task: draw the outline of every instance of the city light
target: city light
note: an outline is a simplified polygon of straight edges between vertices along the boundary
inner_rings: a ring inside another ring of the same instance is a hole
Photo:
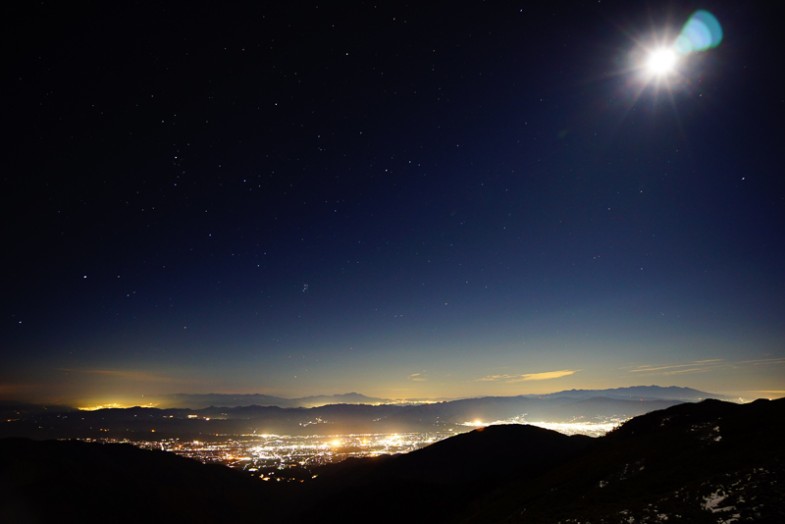
[[[303,482],[315,478],[311,469],[350,458],[373,457],[411,452],[460,433],[461,425],[467,431],[500,424],[528,424],[560,432],[568,435],[577,434],[601,436],[619,426],[625,419],[608,419],[601,421],[588,421],[578,420],[567,422],[527,421],[525,414],[510,419],[487,421],[477,418],[442,431],[316,435],[282,435],[267,433],[262,434],[256,433],[237,435],[216,435],[194,439],[165,437],[155,438],[156,430],[149,430],[150,440],[119,439],[110,437],[84,440],[108,443],[127,443],[146,449],[167,451],[205,463],[216,463],[244,471],[262,480],[276,482]]]

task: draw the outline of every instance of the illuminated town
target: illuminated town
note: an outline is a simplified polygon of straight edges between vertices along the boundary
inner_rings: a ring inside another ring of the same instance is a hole
[[[410,452],[453,435],[453,432],[439,433],[360,434],[325,436],[320,435],[300,436],[263,434],[215,436],[205,440],[191,440],[176,438],[169,438],[158,440],[138,440],[107,438],[82,440],[109,443],[127,443],[141,448],[166,451],[207,463],[217,463],[245,471],[265,481],[294,481],[301,482],[314,477],[312,470],[320,466],[353,457],[370,457]]]
[[[82,440],[109,443],[125,443],[143,448],[170,452],[206,463],[216,463],[242,470],[264,481],[285,482],[303,482],[316,477],[314,470],[320,466],[350,458],[373,457],[411,452],[462,432],[491,425],[517,423],[522,421],[509,419],[487,422],[480,420],[466,421],[460,429],[435,432],[419,432],[384,434],[298,435],[257,434],[229,435],[215,435],[199,439],[169,438],[142,440],[112,438],[86,439]],[[623,419],[595,423],[578,422],[566,423],[534,422],[530,424],[568,434],[582,434],[592,436],[601,436],[621,424]]]

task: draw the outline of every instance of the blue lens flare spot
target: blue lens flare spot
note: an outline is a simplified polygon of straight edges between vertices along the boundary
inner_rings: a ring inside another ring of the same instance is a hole
[[[674,50],[681,55],[685,55],[693,52],[704,51],[719,45],[723,38],[723,32],[720,24],[715,16],[706,10],[698,10],[690,16],[681,31],[674,44]]]

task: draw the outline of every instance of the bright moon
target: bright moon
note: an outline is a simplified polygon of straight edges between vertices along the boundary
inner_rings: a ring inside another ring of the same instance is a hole
[[[665,48],[661,48],[652,51],[649,55],[646,62],[646,69],[649,74],[653,76],[665,76],[674,71],[676,65],[677,57],[676,53],[673,50]]]

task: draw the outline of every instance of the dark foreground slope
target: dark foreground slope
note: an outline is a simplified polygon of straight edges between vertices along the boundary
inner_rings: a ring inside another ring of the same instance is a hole
[[[96,522],[120,522],[127,523],[150,522],[276,522],[278,515],[271,513],[270,499],[278,499],[274,486],[265,485],[237,471],[218,465],[207,465],[169,453],[144,450],[126,444],[99,444],[74,441],[34,441],[23,439],[1,439],[0,444],[0,523]]]
[[[320,469],[316,480],[307,484],[269,485],[222,466],[208,466],[166,453],[146,451],[123,445],[105,445],[66,441],[0,440],[0,522],[402,522],[626,522],[785,523],[785,440],[781,435],[785,399],[741,405],[715,401],[679,405],[633,419],[603,438],[570,437],[531,426],[494,426],[460,435],[406,455],[347,461]]]
[[[447,522],[462,519],[468,512],[476,511],[475,504],[494,489],[518,478],[522,475],[538,475],[557,465],[579,456],[592,444],[592,438],[581,436],[568,436],[533,426],[492,426],[453,437],[412,453],[379,459],[359,459],[323,468],[315,482],[309,485],[308,508],[298,516],[302,522],[312,522],[328,514],[344,522]]]
[[[552,469],[543,475],[508,484],[483,501],[481,511],[471,516],[473,521],[538,522],[662,522],[666,521],[726,523],[735,522],[785,522],[785,440],[782,434],[785,399],[774,401],[760,400],[746,406],[711,400],[695,404],[684,404],[635,418],[605,437],[598,439],[590,451],[577,459]]]
[[[497,426],[452,438],[411,454],[380,461],[357,461],[329,469],[310,487],[317,492],[308,497],[315,505],[301,515],[303,522],[328,514],[347,522],[396,522],[406,520],[434,522],[619,522],[773,522],[785,523],[785,443],[780,430],[785,414],[785,399],[741,405],[711,400],[695,404],[684,404],[637,417],[604,438],[570,437],[528,426]]]

